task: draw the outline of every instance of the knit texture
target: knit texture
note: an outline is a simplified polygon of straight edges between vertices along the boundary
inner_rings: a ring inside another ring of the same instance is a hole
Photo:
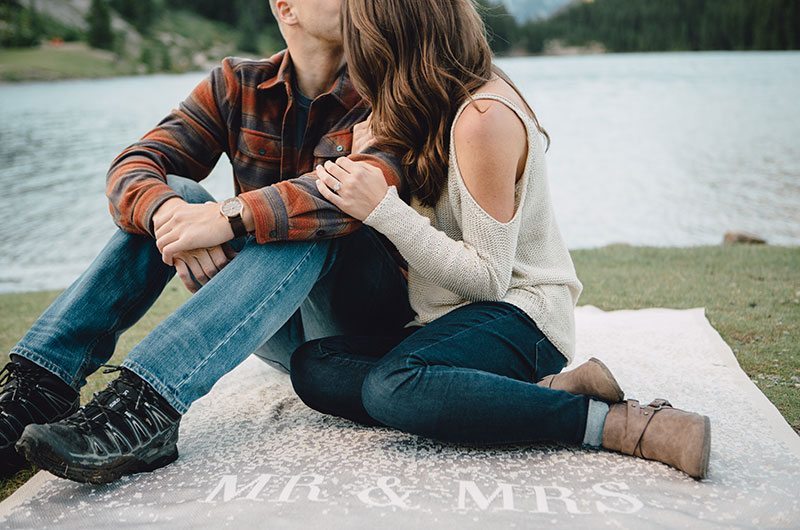
[[[417,316],[407,325],[424,325],[459,307],[474,301],[506,301],[524,310],[571,364],[575,351],[574,310],[583,287],[557,225],[551,203],[541,136],[532,118],[507,98],[496,94],[477,93],[473,99],[491,99],[502,102],[517,113],[527,129],[528,153],[524,173],[516,184],[514,217],[506,223],[499,222],[482,209],[466,188],[457,164],[453,131],[456,122],[469,102],[462,104],[455,117],[451,131],[448,183],[434,207],[425,207],[413,196],[410,205],[400,200],[395,186],[390,186],[384,198],[364,221],[391,240],[409,264],[408,280],[410,303]]]

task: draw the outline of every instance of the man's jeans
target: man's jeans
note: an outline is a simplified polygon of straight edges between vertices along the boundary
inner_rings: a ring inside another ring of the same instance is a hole
[[[135,346],[122,364],[153,386],[182,415],[192,403],[208,392],[215,382],[253,353],[277,367],[288,370],[291,353],[305,341],[330,335],[392,333],[412,319],[405,280],[375,231],[365,225],[352,234],[335,239],[258,244],[250,234],[234,243],[239,254],[187,301]],[[110,359],[120,335],[138,321],[153,304],[176,271],[163,263],[154,239],[118,230],[85,272],[50,305],[11,352],[47,368],[78,390],[87,377]],[[187,202],[200,203],[214,199],[202,186],[188,179],[170,176],[167,181]]]

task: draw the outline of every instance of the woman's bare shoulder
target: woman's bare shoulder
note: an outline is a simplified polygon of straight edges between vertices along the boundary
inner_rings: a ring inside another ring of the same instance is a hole
[[[472,92],[473,96],[482,93],[496,94],[504,97],[519,107],[524,109],[526,104],[514,88],[502,79],[496,76]],[[495,100],[487,99],[476,99],[473,104],[467,107],[477,107],[478,111],[483,111],[489,107],[496,104],[503,105]]]
[[[508,155],[518,151],[526,146],[526,131],[525,126],[515,111],[500,101],[489,99],[477,99],[465,107],[461,115],[454,125],[454,133],[456,144],[476,144],[501,151]],[[489,93],[503,96],[519,106],[524,104],[511,86],[498,78],[485,84],[472,94]]]
[[[512,218],[514,211],[514,185],[521,175],[527,153],[527,132],[525,126],[515,111],[499,101],[487,99],[480,99],[466,107],[454,125],[454,145],[459,172],[468,191],[483,209],[497,221],[507,222]],[[505,94],[494,91],[490,93]]]

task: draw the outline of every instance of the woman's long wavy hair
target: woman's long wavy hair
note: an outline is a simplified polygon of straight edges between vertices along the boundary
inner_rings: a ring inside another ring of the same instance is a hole
[[[353,85],[371,104],[373,109],[372,130],[377,144],[399,154],[406,169],[412,193],[425,205],[432,206],[437,202],[446,183],[451,125],[461,103],[496,74],[513,87],[524,101],[523,97],[507,75],[493,64],[484,24],[473,0],[343,0],[342,17],[345,55]],[[526,101],[526,109],[549,144],[549,138]]]

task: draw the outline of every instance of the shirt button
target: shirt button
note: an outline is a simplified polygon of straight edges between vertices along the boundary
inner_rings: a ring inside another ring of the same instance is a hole
[[[258,154],[262,156],[266,154],[266,149],[262,148],[260,150],[259,148]]]
[[[274,230],[273,229],[270,233],[270,237],[277,237],[277,232]]]
[[[342,152],[344,149],[342,145],[338,145],[336,148],[337,152]]]

